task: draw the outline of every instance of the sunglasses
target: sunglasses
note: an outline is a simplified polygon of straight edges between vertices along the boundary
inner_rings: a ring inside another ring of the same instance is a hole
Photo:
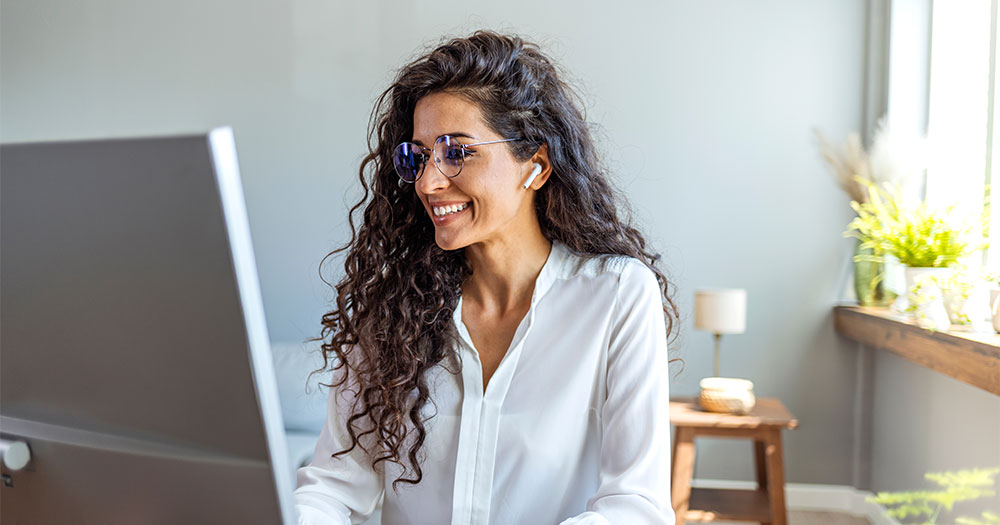
[[[442,135],[436,139],[432,149],[410,142],[403,142],[396,147],[393,154],[393,161],[396,172],[402,181],[409,183],[415,183],[421,177],[428,158],[428,153],[432,154],[436,168],[444,175],[450,178],[456,177],[462,170],[466,156],[475,151],[467,151],[470,147],[522,140],[522,138],[515,138],[469,144],[462,144],[458,138],[448,135]]]

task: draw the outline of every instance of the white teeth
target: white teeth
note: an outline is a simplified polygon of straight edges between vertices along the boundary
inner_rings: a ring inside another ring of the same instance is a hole
[[[440,207],[433,207],[433,213],[437,216],[442,216],[454,213],[463,210],[468,207],[469,203],[464,203],[460,205],[452,205]]]

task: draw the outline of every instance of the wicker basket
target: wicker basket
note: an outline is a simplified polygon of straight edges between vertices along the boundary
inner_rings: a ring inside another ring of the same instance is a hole
[[[755,405],[756,400],[753,391],[753,382],[743,379],[713,377],[703,379],[700,383],[701,390],[699,397],[699,404],[702,409],[707,411],[743,415],[749,412]]]

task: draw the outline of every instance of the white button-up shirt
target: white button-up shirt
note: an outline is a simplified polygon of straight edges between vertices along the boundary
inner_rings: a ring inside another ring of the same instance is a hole
[[[401,483],[396,494],[391,483],[403,472],[397,464],[383,461],[376,470],[359,448],[334,460],[329,456],[351,444],[344,426],[353,399],[341,389],[331,390],[326,421],[310,464],[298,470],[295,500],[301,524],[358,524],[370,517],[383,495],[382,524],[421,524],[486,525],[517,524],[541,525],[600,524],[631,525],[675,523],[670,497],[668,359],[661,293],[653,273],[637,258],[603,256],[589,260],[574,254],[556,240],[535,284],[530,307],[484,393],[482,365],[461,315],[461,297],[452,317],[461,339],[457,352],[465,366],[451,360],[450,373],[441,363],[427,371],[432,401],[424,409],[427,433],[422,460],[423,480],[417,485]]]

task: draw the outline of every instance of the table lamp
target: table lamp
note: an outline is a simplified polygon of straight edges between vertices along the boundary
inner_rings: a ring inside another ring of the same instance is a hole
[[[703,409],[715,412],[744,414],[754,407],[753,384],[750,380],[720,377],[720,351],[722,334],[737,334],[745,332],[746,324],[746,304],[747,298],[745,289],[705,289],[695,291],[695,329],[713,333],[715,342],[714,363],[714,377],[702,379],[700,383],[701,390],[699,402]]]

